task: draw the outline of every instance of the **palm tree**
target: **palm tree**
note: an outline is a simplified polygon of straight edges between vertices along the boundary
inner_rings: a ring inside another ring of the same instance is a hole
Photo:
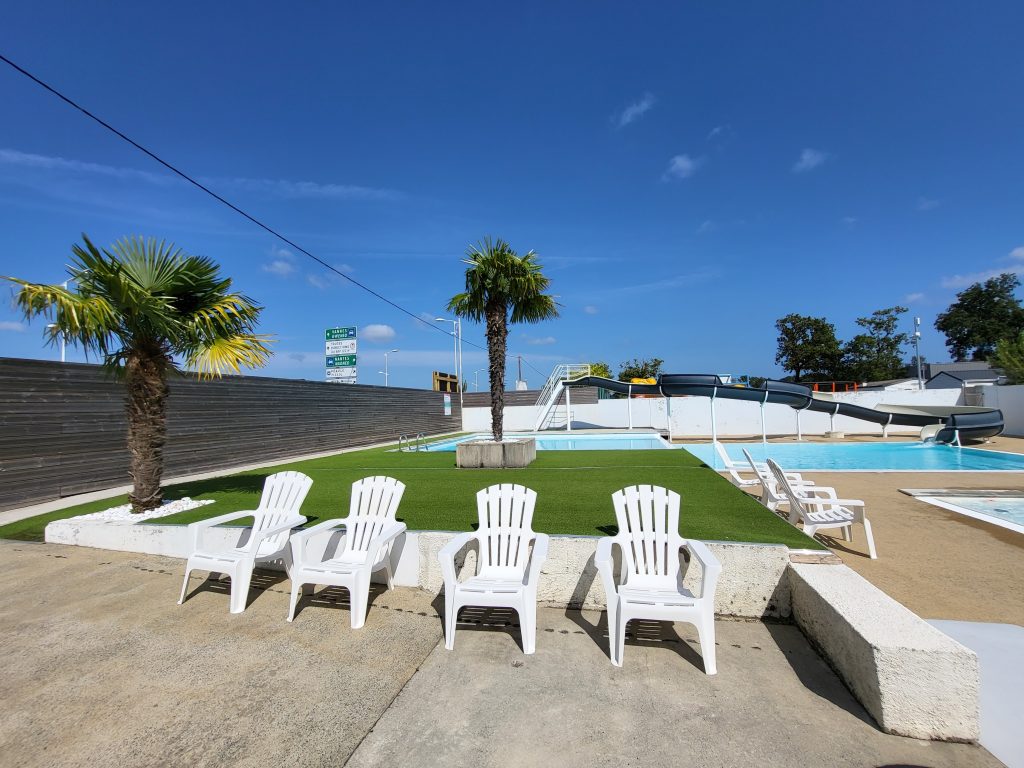
[[[134,486],[130,497],[133,512],[142,512],[160,506],[168,390],[167,373],[179,369],[179,360],[205,378],[246,367],[260,367],[270,358],[269,338],[252,332],[263,308],[244,295],[231,291],[231,280],[220,277],[218,266],[209,258],[187,255],[168,242],[126,237],[107,250],[99,250],[83,235],[84,245],[73,245],[73,262],[68,268],[75,291],[64,285],[37,284],[10,277],[3,278],[21,286],[15,301],[28,319],[40,315],[54,319],[48,327],[50,344],[62,338],[102,357],[104,366],[124,379],[126,387],[127,443],[130,454],[130,473]]]
[[[494,441],[502,442],[505,368],[507,345],[508,323],[534,323],[559,316],[554,297],[544,293],[550,282],[544,274],[533,250],[520,257],[505,241],[486,239],[468,249],[464,263],[469,265],[466,271],[466,290],[450,299],[447,310],[477,322],[485,321],[489,360],[492,425]]]

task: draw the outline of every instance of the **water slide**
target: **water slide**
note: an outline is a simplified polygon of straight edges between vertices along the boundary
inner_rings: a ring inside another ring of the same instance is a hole
[[[786,405],[796,410],[808,410],[836,416],[845,416],[886,426],[909,426],[922,428],[922,439],[933,439],[937,442],[956,443],[965,439],[982,439],[1000,434],[1004,429],[1003,413],[997,409],[963,406],[880,406],[877,410],[841,401],[827,394],[814,392],[805,385],[769,380],[759,387],[723,383],[719,376],[711,374],[661,374],[655,384],[634,384],[593,376],[587,376],[563,382],[566,387],[596,387],[628,395],[652,395],[666,397],[697,396]]]

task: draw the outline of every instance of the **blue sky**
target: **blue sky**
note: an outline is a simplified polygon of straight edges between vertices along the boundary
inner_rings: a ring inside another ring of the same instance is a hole
[[[43,1],[6,8],[0,51],[327,261],[417,314],[434,318],[461,285],[465,246],[491,233],[540,254],[562,306],[559,320],[511,329],[510,351],[524,355],[527,382],[538,387],[555,363],[661,356],[668,371],[777,374],[774,319],[790,312],[827,316],[847,338],[857,317],[902,302],[925,320],[924,353],[929,360],[948,359],[932,320],[971,281],[1003,270],[1024,273],[1024,108],[1019,37],[1024,11],[1019,3],[761,4],[480,3],[280,4],[139,3],[108,7]],[[360,382],[379,383],[384,350],[391,349],[391,384],[429,388],[431,370],[452,368],[450,341],[327,272],[162,170],[158,165],[4,66],[0,70],[0,274],[58,282],[81,231],[103,244],[127,234],[157,235],[220,262],[239,287],[266,306],[261,329],[277,336],[270,375],[321,379],[323,328],[336,325],[374,326],[361,340]],[[51,358],[38,321],[27,327],[6,299],[0,305],[0,355]],[[484,351],[465,348],[466,376],[486,366]],[[483,344],[483,330],[467,323],[465,339]]]

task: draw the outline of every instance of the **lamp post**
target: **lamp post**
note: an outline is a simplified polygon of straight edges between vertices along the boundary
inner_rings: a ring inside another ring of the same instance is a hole
[[[60,362],[64,363],[66,360],[66,337],[63,331],[60,335]],[[57,329],[58,325],[54,323],[50,323],[45,327],[50,328]]]
[[[474,371],[474,387],[475,391],[479,391],[478,376],[479,372],[484,371],[489,369],[479,369]]]
[[[384,369],[383,373],[385,381],[384,386],[387,387],[389,386],[389,365],[388,358],[389,354],[398,352],[400,349],[393,349],[388,351],[384,352]]]
[[[923,390],[922,366],[920,352],[920,346],[921,334],[920,329],[921,317],[914,317],[914,338],[917,374],[918,386],[918,390]]]
[[[457,384],[460,397],[459,396],[460,409],[463,405],[462,366],[462,353],[461,318],[452,319],[437,317],[434,322],[452,322],[453,326],[454,352],[455,373],[457,380]]]

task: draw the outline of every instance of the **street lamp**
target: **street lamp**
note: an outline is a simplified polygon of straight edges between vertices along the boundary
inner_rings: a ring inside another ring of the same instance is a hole
[[[463,405],[462,370],[461,318],[452,319],[437,317],[434,322],[453,322],[453,327],[454,349],[455,373],[457,380],[459,396],[460,409]]]
[[[923,390],[922,363],[920,353],[920,347],[921,333],[920,331],[921,317],[914,317],[914,336],[916,363],[918,386],[918,390]]]
[[[63,331],[60,335],[60,362],[64,363],[66,359],[66,337]],[[45,326],[48,328],[57,329],[59,325],[52,323]]]
[[[475,391],[479,391],[478,376],[479,372],[484,371],[489,369],[479,369],[474,372],[474,385]]]
[[[388,358],[389,354],[398,352],[398,349],[393,349],[384,353],[384,363],[385,361],[384,369],[383,373],[385,380],[384,386],[387,387],[389,386],[388,382],[389,376]]]

